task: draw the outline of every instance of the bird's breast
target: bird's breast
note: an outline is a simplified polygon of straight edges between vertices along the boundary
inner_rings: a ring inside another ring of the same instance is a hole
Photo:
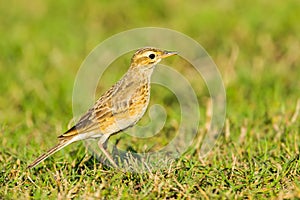
[[[137,88],[136,92],[133,94],[132,98],[129,102],[129,108],[128,112],[130,116],[135,116],[139,119],[143,116],[146,110],[149,103],[150,97],[150,84],[148,83],[146,83],[141,86]]]
[[[150,95],[150,84],[148,81],[144,81],[146,82],[135,84],[137,83],[131,84],[130,83],[131,86],[127,88],[123,88],[125,89],[119,94],[116,93],[116,95],[113,99],[113,108],[114,124],[119,130],[123,130],[135,124],[141,119],[145,112],[149,103]]]

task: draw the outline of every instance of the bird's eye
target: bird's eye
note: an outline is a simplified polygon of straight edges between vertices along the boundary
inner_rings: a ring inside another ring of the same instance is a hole
[[[151,54],[148,56],[150,59],[154,59],[155,58],[155,54],[151,53],[153,54]]]

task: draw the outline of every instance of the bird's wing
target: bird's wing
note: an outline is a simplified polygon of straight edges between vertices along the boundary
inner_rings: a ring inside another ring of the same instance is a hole
[[[96,132],[105,134],[105,127],[106,127],[113,123],[113,118],[111,97],[117,87],[118,82],[114,85],[98,99],[93,107],[88,110],[86,114],[81,117],[77,123],[63,134],[58,137],[60,139],[68,137],[72,137],[76,135],[91,132]],[[118,131],[117,129],[116,132]]]
[[[72,137],[79,134],[92,132],[96,132],[104,134],[112,134],[118,132],[131,126],[137,122],[140,117],[136,118],[136,113],[140,109],[133,109],[136,103],[132,101],[132,100],[135,95],[140,95],[136,91],[136,86],[130,82],[126,83],[121,79],[109,90],[100,97],[92,108],[88,110],[86,114],[81,117],[77,124],[60,136],[58,138]],[[138,108],[143,105],[139,105]]]
[[[59,137],[60,138],[72,137],[79,134],[90,133],[90,132],[101,133],[105,134],[105,126],[108,126],[113,120],[113,116],[111,110],[108,106],[107,104],[103,103],[102,104],[92,108],[84,115],[83,115],[77,123],[71,128]]]

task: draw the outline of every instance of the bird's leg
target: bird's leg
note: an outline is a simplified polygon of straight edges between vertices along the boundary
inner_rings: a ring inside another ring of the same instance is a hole
[[[98,145],[100,149],[104,154],[109,161],[113,166],[113,167],[118,168],[117,164],[115,163],[112,157],[106,150],[103,146],[103,145],[105,142],[104,143],[101,139],[98,141]]]

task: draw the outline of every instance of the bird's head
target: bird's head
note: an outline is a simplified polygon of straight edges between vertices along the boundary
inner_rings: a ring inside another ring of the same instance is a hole
[[[171,51],[166,51],[154,48],[146,47],[148,48],[142,48],[136,51],[131,60],[131,67],[147,67],[145,68],[153,67],[157,64],[164,58],[177,54],[177,52]]]

